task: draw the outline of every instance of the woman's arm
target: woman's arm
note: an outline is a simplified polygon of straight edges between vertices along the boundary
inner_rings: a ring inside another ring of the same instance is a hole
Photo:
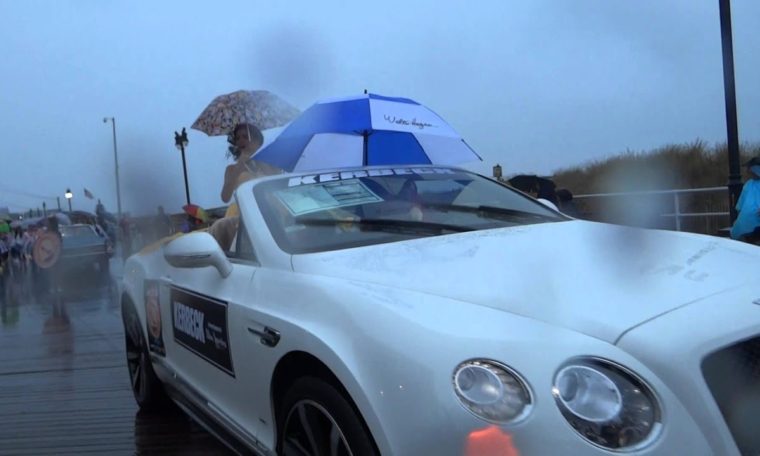
[[[249,171],[244,162],[239,162],[227,167],[225,171],[225,177],[221,195],[222,200],[226,203],[230,201],[234,191],[238,186],[254,177],[252,173]]]
[[[240,163],[236,163],[226,167],[225,171],[223,187],[221,193],[221,197],[222,201],[226,203],[230,201],[231,197],[236,185],[237,181],[237,177],[240,173]]]

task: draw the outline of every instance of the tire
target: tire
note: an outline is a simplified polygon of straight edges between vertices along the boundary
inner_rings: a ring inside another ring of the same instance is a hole
[[[348,400],[333,385],[315,377],[304,377],[297,380],[284,395],[278,421],[278,437],[277,454],[282,456],[301,455],[320,456],[324,455],[351,456],[366,456],[379,455],[370,434],[358,413]],[[307,429],[310,429],[314,439],[309,439]],[[331,436],[335,437],[331,443]]]
[[[147,412],[157,411],[165,407],[169,402],[166,393],[151,364],[146,341],[142,329],[139,317],[132,303],[126,300],[122,305],[122,318],[124,326],[126,355],[130,381],[130,385],[136,401],[140,409]]]

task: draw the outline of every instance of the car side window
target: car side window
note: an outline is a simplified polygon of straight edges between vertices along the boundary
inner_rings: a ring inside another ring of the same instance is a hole
[[[234,257],[250,261],[257,261],[257,260],[249,234],[241,217],[240,221],[238,225],[238,230],[236,238]]]

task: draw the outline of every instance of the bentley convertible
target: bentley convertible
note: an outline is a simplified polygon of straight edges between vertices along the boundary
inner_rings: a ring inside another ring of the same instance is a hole
[[[716,237],[623,227],[570,219],[548,205],[494,180],[454,167],[366,167],[264,177],[240,185],[235,196],[240,212],[237,236],[228,252],[208,233],[196,232],[170,239],[129,258],[125,267],[122,308],[129,373],[136,400],[142,409],[158,411],[173,401],[238,452],[271,455],[602,455],[624,452],[640,455],[758,455],[760,446],[760,248]]]

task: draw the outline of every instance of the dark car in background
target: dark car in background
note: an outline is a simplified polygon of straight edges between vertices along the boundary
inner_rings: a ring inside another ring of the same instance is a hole
[[[60,225],[60,231],[62,239],[61,265],[68,270],[75,270],[79,272],[93,272],[105,274],[109,272],[109,259],[113,252],[108,238],[99,234],[93,225],[85,224],[73,224],[71,225]]]

